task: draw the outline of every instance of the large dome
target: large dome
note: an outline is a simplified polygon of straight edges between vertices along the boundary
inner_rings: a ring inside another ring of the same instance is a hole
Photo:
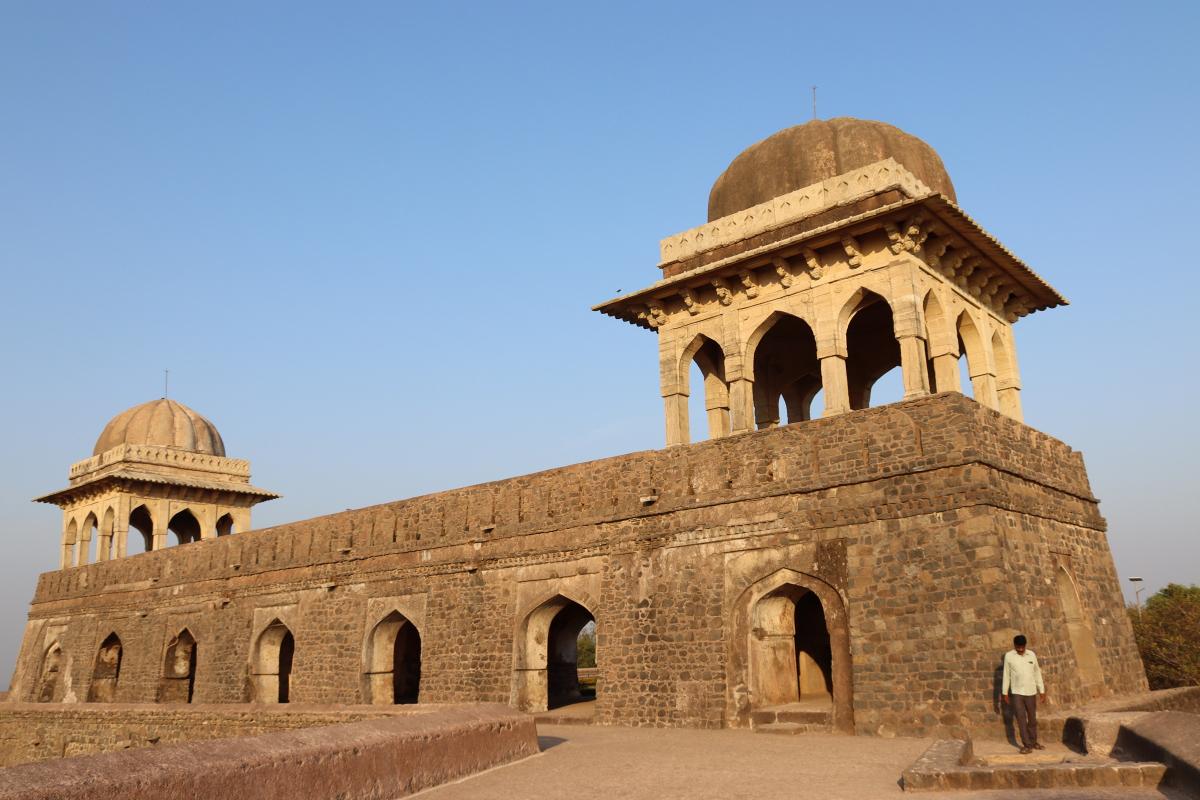
[[[730,215],[787,193],[889,157],[893,158],[933,190],[956,200],[953,185],[938,154],[922,140],[886,123],[843,117],[826,120],[816,120],[783,130],[753,145],[737,156],[715,182],[710,193],[708,213],[709,221]]]
[[[116,416],[107,424],[96,443],[93,453],[97,455],[122,444],[162,446],[210,455],[225,456],[225,449],[220,434],[211,422],[188,407],[173,400],[162,398],[129,409]]]

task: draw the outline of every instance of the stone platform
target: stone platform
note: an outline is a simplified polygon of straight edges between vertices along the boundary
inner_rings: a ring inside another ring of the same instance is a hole
[[[424,709],[417,713],[388,714],[386,708],[374,719],[259,735],[186,742],[18,765],[0,771],[0,800],[96,800],[114,797],[132,800],[184,797],[237,798],[241,800],[294,800],[298,798],[338,798],[342,800],[378,800],[403,796],[537,754],[538,748],[533,718],[497,704]],[[238,728],[238,718],[221,719],[214,709],[200,709],[187,734],[204,737],[204,721],[214,722],[209,732],[221,733]],[[39,738],[44,730],[35,724],[22,729],[29,738]],[[188,717],[186,711],[161,716],[162,720]],[[109,726],[110,738],[120,734],[120,724]],[[305,721],[301,711],[292,722]]]

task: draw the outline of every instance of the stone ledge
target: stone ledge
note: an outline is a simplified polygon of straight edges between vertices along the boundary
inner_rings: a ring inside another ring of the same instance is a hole
[[[1166,769],[1165,764],[1152,762],[1108,762],[1088,763],[1070,762],[1054,764],[988,766],[975,763],[970,740],[941,740],[936,742],[902,774],[902,785],[905,792],[929,791],[1107,787],[1156,787],[1162,782]]]
[[[1122,725],[1112,751],[1120,756],[1161,761],[1167,765],[1167,781],[1196,796],[1200,796],[1200,714],[1177,711],[1148,712]]]
[[[498,704],[481,704],[330,726],[173,745],[27,764],[0,770],[0,800],[96,800],[113,797],[134,800],[169,797],[235,797],[239,800],[293,800],[304,797],[337,797],[346,800],[377,800],[399,797],[537,754],[538,746],[533,718]]]

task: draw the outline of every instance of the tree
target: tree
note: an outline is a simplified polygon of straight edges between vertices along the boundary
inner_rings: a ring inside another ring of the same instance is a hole
[[[1150,688],[1159,689],[1200,684],[1200,586],[1192,585],[1169,584],[1147,600],[1144,608],[1130,607],[1129,612],[1136,640],[1145,668]]]
[[[577,646],[577,667],[582,668],[590,668],[596,666],[595,655],[595,628],[594,623],[585,626],[578,637]]]

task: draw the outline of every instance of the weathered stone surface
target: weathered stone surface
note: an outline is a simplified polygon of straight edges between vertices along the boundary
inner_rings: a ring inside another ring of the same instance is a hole
[[[196,638],[195,703],[239,703],[255,697],[255,646],[273,620],[286,624],[296,642],[289,699],[304,703],[367,703],[366,641],[379,621],[396,610],[421,632],[421,702],[507,702],[514,697],[530,615],[550,598],[564,596],[586,607],[597,621],[599,685],[596,718],[600,723],[660,726],[748,726],[758,691],[747,661],[755,645],[750,607],[764,581],[796,581],[819,592],[830,626],[846,634],[834,727],[879,735],[957,733],[972,725],[998,728],[996,669],[1014,631],[1030,634],[1059,702],[1081,702],[1094,691],[1079,680],[1054,573],[1065,563],[1075,574],[1104,672],[1104,692],[1131,692],[1145,687],[1097,508],[1077,451],[955,393],[685,447],[643,452],[46,574],[40,578],[13,683],[14,700],[40,698],[44,655],[56,644],[64,653],[52,699],[86,699],[100,645],[114,631],[125,647],[113,697],[120,702],[153,702],[159,695],[168,645],[185,627]],[[983,581],[988,569],[1003,571],[1004,581]]]
[[[1123,757],[1162,762],[1166,765],[1168,780],[1195,795],[1200,795],[1200,714],[1177,711],[1161,711],[1146,714],[1124,724],[1117,738],[1113,751]]]
[[[268,736],[245,736],[78,757],[60,761],[18,765],[0,771],[0,800],[97,800],[119,796],[125,800],[158,800],[165,797],[238,798],[242,800],[293,800],[306,797],[337,797],[346,800],[385,800],[406,795],[538,753],[536,732],[532,718],[501,706],[477,706],[389,716],[385,718],[302,730],[277,731]]]

